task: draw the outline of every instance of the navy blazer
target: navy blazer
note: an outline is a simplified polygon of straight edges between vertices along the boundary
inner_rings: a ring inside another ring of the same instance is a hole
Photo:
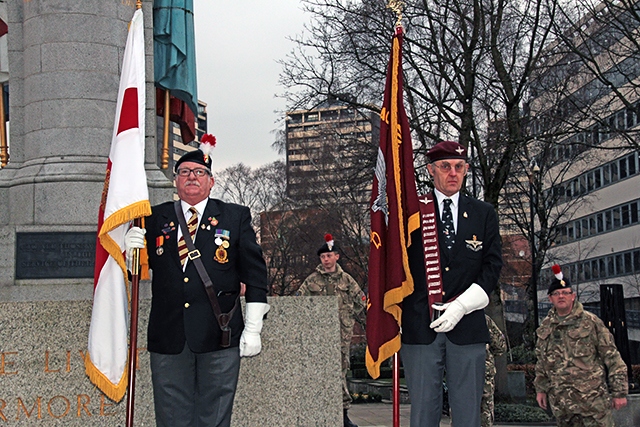
[[[502,265],[501,246],[497,215],[491,204],[460,194],[456,238],[455,243],[450,251],[445,248],[438,207],[434,207],[438,221],[441,268],[443,287],[443,302],[446,302],[464,292],[473,283],[477,283],[489,296],[497,286]],[[403,300],[402,309],[402,342],[409,344],[429,344],[434,341],[437,333],[429,327],[430,319],[421,232],[420,228],[411,234],[412,243],[408,250],[409,263],[414,282],[414,292]],[[446,334],[450,341],[459,345],[485,342],[489,342],[489,335],[484,316],[484,310],[477,310],[463,317],[453,330]]]
[[[148,328],[148,351],[166,354],[177,354],[183,351],[185,340],[193,352],[198,353],[220,350],[221,332],[203,284],[193,263],[189,260],[184,273],[180,263],[177,246],[177,233],[179,226],[172,201],[152,207],[152,215],[146,218],[146,238],[149,257],[149,266],[152,271],[152,302]],[[196,233],[195,245],[201,254],[201,258],[217,292],[219,304],[223,314],[231,310],[240,291],[240,282],[246,284],[246,302],[267,302],[267,271],[261,248],[257,243],[255,233],[251,225],[251,216],[248,207],[223,202],[215,199],[209,199]],[[244,327],[242,311],[239,307],[231,320],[231,346],[238,346],[241,333]],[[229,244],[219,255],[226,253],[226,263],[224,255],[216,257],[216,251],[220,246],[215,240],[219,237],[218,242],[225,241]]]

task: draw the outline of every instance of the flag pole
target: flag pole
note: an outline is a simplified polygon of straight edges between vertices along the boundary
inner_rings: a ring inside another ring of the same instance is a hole
[[[400,400],[399,379],[400,375],[399,370],[399,354],[396,352],[393,357],[393,365],[392,374],[393,378],[392,385],[392,391],[393,397],[392,402],[393,406],[392,421],[393,427],[400,427]],[[402,13],[404,5],[404,0],[389,0],[387,7],[395,12],[397,19],[395,25],[396,34],[402,34],[403,30],[402,23]]]
[[[393,357],[393,387],[392,391],[393,395],[393,427],[400,427],[400,415],[399,406],[400,402],[399,383],[399,356],[396,352]]]
[[[165,89],[164,109],[163,124],[163,142],[161,160],[161,169],[168,169],[169,159],[169,142],[170,110],[170,89]]]
[[[138,322],[139,300],[140,252],[139,248],[134,248],[132,255],[131,305],[130,330],[130,337],[128,361],[128,384],[127,395],[126,418],[126,427],[133,427],[134,409],[135,387],[135,374],[137,363],[137,338]],[[134,226],[141,227],[141,219],[137,217],[134,221]],[[136,9],[142,9],[142,0],[136,0]]]
[[[128,363],[128,382],[127,395],[126,418],[126,427],[133,427],[134,409],[135,383],[135,378],[137,363],[137,338],[138,322],[139,300],[140,252],[139,248],[133,248],[132,260],[131,299],[130,336]],[[132,222],[135,227],[141,227],[141,218],[137,218]]]
[[[6,129],[6,123],[4,99],[4,83],[1,83],[0,86],[0,167],[4,167],[7,165],[9,158],[7,138]]]

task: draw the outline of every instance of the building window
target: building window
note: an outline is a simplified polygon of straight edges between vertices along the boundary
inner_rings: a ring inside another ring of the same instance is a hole
[[[561,234],[558,244],[567,243],[599,234],[640,223],[640,200],[636,200],[625,204],[613,207],[604,211],[594,213],[579,219],[575,219],[565,224],[561,224],[557,227],[561,230]]]

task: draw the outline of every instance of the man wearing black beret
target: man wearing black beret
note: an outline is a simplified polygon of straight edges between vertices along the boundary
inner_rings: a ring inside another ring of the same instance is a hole
[[[204,135],[199,149],[185,154],[175,163],[175,184],[180,201],[153,206],[151,215],[145,219],[145,230],[134,227],[125,236],[125,248],[144,247],[145,237],[149,255],[149,266],[152,271],[152,301],[148,330],[148,344],[153,384],[156,424],[163,427],[230,426],[232,408],[238,377],[241,357],[257,355],[261,350],[260,334],[264,316],[270,308],[267,302],[267,275],[266,266],[252,226],[250,212],[247,207],[208,198],[214,182],[211,171],[211,150],[215,144],[214,136]],[[241,283],[245,284],[246,313],[244,319],[239,304]]]
[[[439,427],[442,410],[442,385],[445,372],[453,423],[457,426],[480,427],[481,400],[484,384],[485,346],[490,340],[483,308],[489,303],[489,295],[497,285],[502,264],[500,239],[497,216],[492,205],[467,196],[460,191],[469,167],[467,160],[467,149],[457,142],[444,141],[435,145],[427,154],[430,163],[426,166],[435,186],[434,192],[419,198],[422,227],[411,234],[411,241],[421,241],[422,245],[412,245],[408,247],[409,262],[414,284],[414,292],[403,300],[401,340],[402,344],[400,352],[411,401],[411,427]]]
[[[627,405],[628,383],[627,368],[618,351],[611,333],[597,316],[585,310],[573,291],[568,280],[563,274],[559,265],[551,267],[555,275],[548,290],[549,299],[553,306],[536,332],[537,338],[535,353],[537,357],[535,381],[536,398],[540,407],[546,410],[550,406],[559,426],[592,426],[609,427],[613,426],[612,408],[619,409]]]

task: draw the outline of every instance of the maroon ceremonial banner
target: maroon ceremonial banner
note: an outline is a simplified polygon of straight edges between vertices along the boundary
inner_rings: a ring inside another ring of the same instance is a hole
[[[403,299],[413,292],[414,284],[409,268],[407,249],[411,243],[409,234],[420,227],[419,203],[416,188],[413,163],[413,152],[409,125],[403,101],[402,44],[403,38],[402,29],[398,28],[394,37],[387,75],[380,125],[380,142],[371,199],[371,225],[369,271],[369,296],[366,333],[367,339],[366,365],[370,375],[376,379],[380,374],[380,364],[400,350],[400,327]]]

